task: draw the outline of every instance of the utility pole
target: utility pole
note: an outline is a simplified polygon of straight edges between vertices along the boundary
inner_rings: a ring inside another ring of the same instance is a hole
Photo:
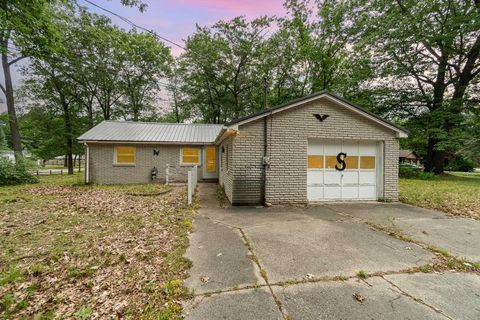
[[[267,109],[268,107],[268,80],[266,74],[263,79],[264,89],[264,109]]]

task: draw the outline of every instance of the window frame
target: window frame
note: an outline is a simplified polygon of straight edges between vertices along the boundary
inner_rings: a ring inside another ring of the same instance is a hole
[[[180,149],[180,162],[179,160],[180,165],[184,166],[188,166],[201,165],[201,157],[200,148],[196,147],[183,147],[181,148]],[[197,163],[188,162],[184,162],[183,159],[183,154],[185,149],[194,150],[196,150],[197,151],[198,161]]]
[[[131,166],[136,166],[136,148],[135,146],[121,145],[118,145],[114,146],[114,154],[113,165],[116,166],[127,166],[133,167]],[[117,154],[118,156],[118,148],[126,148],[124,147],[133,148],[133,152],[134,162],[120,162],[116,161],[118,160]]]

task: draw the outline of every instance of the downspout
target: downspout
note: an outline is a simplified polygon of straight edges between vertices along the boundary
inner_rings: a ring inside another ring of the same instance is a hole
[[[85,155],[86,153],[85,160],[85,183],[88,184],[89,182],[89,147],[87,143],[84,144],[86,149]]]

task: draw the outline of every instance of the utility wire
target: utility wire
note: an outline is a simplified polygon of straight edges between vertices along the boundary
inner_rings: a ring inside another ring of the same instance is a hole
[[[167,42],[180,48],[184,50],[186,50],[187,49],[183,46],[169,39],[159,35],[155,32],[153,31],[138,25],[132,21],[112,11],[101,6],[96,4],[93,2],[89,0],[83,0],[86,2],[98,8],[115,16],[125,22],[137,28],[145,31],[151,34],[157,38],[163,41]]]

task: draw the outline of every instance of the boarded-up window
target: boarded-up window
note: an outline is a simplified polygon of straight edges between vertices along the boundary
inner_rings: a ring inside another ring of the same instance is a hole
[[[360,159],[360,168],[363,169],[375,169],[376,165],[375,167],[376,161],[375,156],[361,156]]]
[[[199,149],[195,148],[185,148],[181,149],[181,160],[182,164],[199,164],[200,162]]]
[[[119,146],[115,148],[115,163],[118,164],[127,164],[131,165],[135,164],[135,147]]]
[[[358,156],[351,156],[347,155],[344,159],[346,165],[346,169],[358,169]]]
[[[336,156],[326,156],[325,167],[327,169],[335,169],[335,165],[337,164],[337,160]]]
[[[323,168],[323,156],[321,155],[309,155],[308,158],[308,168],[311,169],[319,169]]]

